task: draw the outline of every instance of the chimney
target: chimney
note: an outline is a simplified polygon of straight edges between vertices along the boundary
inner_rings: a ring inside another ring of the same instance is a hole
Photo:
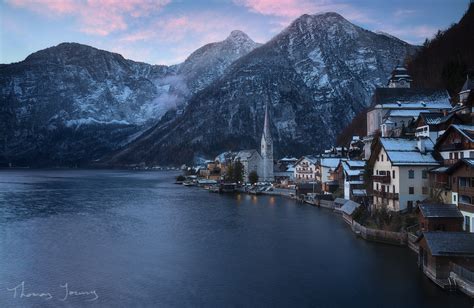
[[[421,154],[425,154],[426,153],[426,149],[425,138],[423,137],[419,137],[418,139],[417,146]]]

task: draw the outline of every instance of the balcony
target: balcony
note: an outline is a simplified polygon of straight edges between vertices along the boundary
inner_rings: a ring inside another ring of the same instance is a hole
[[[374,196],[382,198],[397,200],[399,199],[399,194],[397,193],[383,192],[375,190],[374,189],[373,194]]]
[[[459,195],[465,195],[470,196],[473,200],[474,194],[474,187],[464,186],[458,186],[458,191]]]
[[[464,149],[464,147],[462,143],[449,143],[451,144],[446,144],[440,147],[440,151],[447,151],[460,150]]]
[[[310,174],[314,173],[314,171],[305,169],[301,169],[296,171],[297,173]]]
[[[458,209],[462,211],[473,213],[474,213],[474,205],[466,203],[459,202],[458,205]]]
[[[372,178],[373,182],[377,182],[381,183],[388,184],[391,182],[391,179],[389,174],[385,175],[373,175]]]

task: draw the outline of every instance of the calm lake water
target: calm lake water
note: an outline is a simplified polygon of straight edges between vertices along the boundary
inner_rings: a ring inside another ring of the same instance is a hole
[[[122,307],[126,306],[141,307],[196,306],[223,307],[231,306],[352,307],[473,307],[473,302],[463,295],[444,292],[428,280],[417,268],[415,254],[405,248],[369,243],[356,238],[342,219],[330,211],[296,203],[287,199],[267,196],[219,195],[199,189],[172,184],[176,172],[81,171],[28,171],[0,171],[0,307]]]

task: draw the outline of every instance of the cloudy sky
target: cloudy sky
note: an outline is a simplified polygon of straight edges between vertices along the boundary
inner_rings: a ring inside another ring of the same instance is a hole
[[[314,14],[319,12],[336,11],[352,22],[370,30],[387,32],[411,43],[420,44],[439,29],[445,29],[451,24],[458,21],[468,6],[469,0],[403,0],[391,1],[369,0],[179,0],[0,0],[0,63],[8,63],[20,61],[32,52],[64,42],[77,42],[120,53],[127,58],[154,64],[173,64],[181,62],[194,50],[207,43],[225,39],[233,29],[239,29],[245,32],[255,41],[264,43],[283,29],[293,20],[303,14]]]

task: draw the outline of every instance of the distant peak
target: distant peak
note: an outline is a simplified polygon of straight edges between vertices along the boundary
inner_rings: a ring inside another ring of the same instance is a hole
[[[240,30],[233,30],[227,38],[226,40],[251,40],[249,36],[247,34]]]

